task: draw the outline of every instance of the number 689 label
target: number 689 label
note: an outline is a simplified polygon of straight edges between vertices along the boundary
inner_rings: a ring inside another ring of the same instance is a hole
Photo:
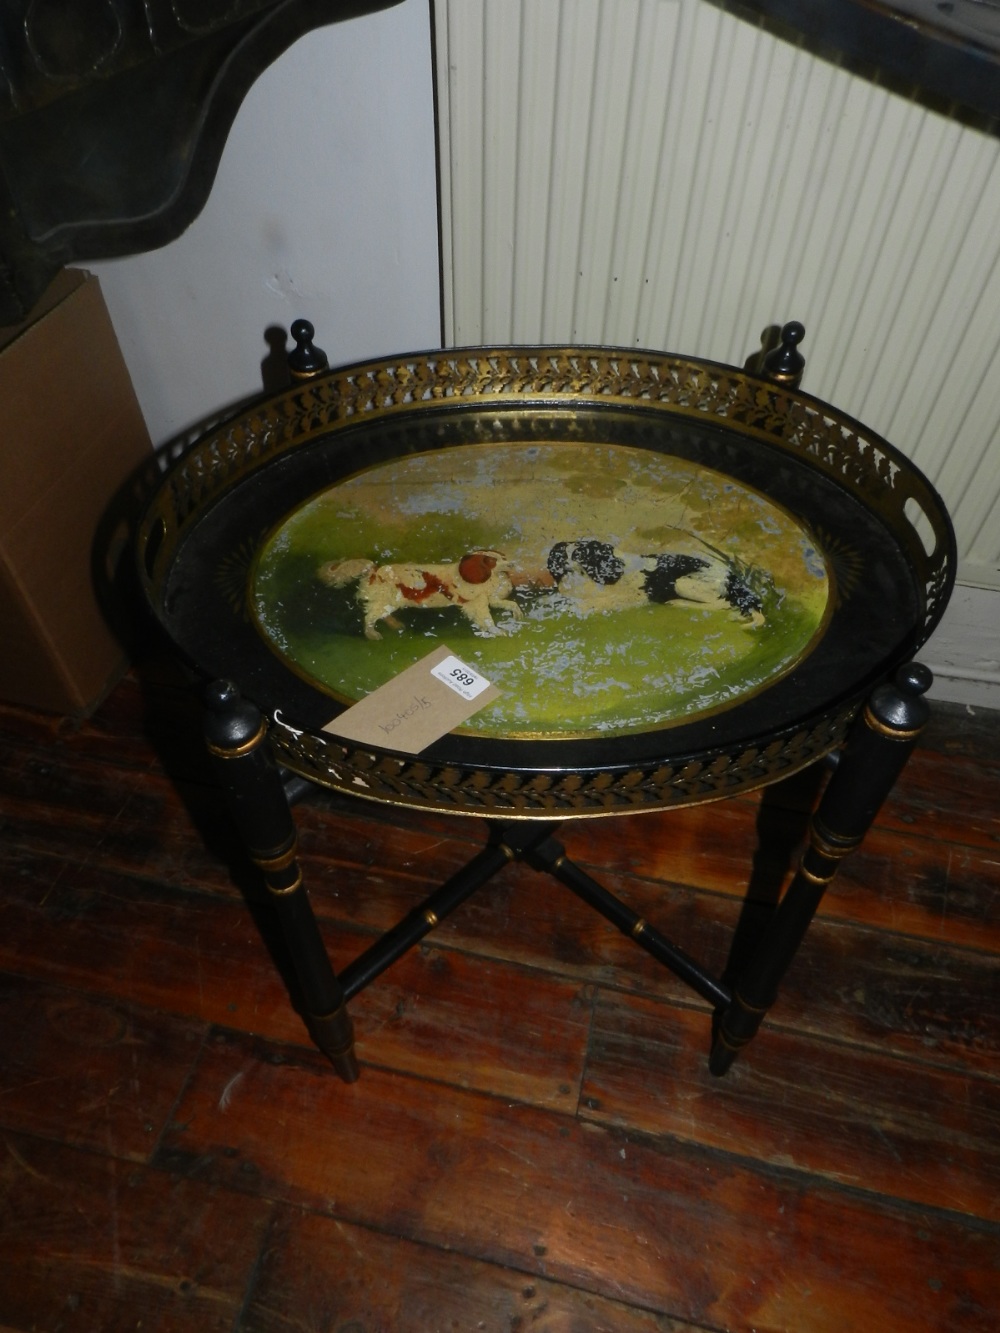
[[[489,687],[490,682],[456,657],[451,655],[430,669],[432,675],[468,701],[475,698]]]

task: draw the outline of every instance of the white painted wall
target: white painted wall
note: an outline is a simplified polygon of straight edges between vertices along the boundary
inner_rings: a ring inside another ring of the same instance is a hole
[[[1000,710],[1000,590],[958,584],[955,589],[941,623],[919,654],[919,659],[932,669],[935,679],[930,698]]]
[[[230,405],[262,390],[261,363],[270,352],[264,330],[304,317],[312,321],[332,363],[440,345],[440,295],[430,20],[427,0],[407,0],[390,10],[311,31],[264,71],[246,96],[226,144],[213,190],[202,213],[178,240],[154,252],[84,266],[97,274],[154,444],[159,445]]]

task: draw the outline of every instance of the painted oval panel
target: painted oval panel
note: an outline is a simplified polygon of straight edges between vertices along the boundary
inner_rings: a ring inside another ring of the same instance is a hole
[[[802,524],[759,492],[716,471],[664,454],[612,444],[505,442],[467,445],[415,454],[371,467],[320,493],[286,517],[261,548],[249,585],[250,608],[268,645],[295,671],[339,700],[355,702],[442,643],[501,688],[502,697],[465,724],[480,734],[512,738],[614,735],[668,726],[737,704],[795,668],[822,635],[832,602],[831,577],[815,540]]]

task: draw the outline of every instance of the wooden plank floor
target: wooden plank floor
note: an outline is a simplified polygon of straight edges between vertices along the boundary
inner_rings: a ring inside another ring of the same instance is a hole
[[[1000,715],[942,706],[865,847],[845,867],[792,970],[768,1025],[725,1080],[707,1075],[710,1017],[703,1003],[555,883],[513,865],[353,1003],[363,1077],[346,1088],[311,1046],[280,979],[287,966],[262,896],[241,861],[204,768],[191,697],[166,670],[129,675],[92,719],[79,726],[7,706],[0,718],[0,1330],[432,1333],[437,1330],[640,1333],[668,1330],[997,1330],[1000,1308]],[[565,830],[569,852],[686,948],[717,968],[725,963],[762,821],[769,837],[755,864],[765,878],[801,834],[802,784],[792,784],[773,808],[752,797],[670,814],[580,824]],[[297,807],[307,879],[336,963],[347,961],[466,859],[483,838],[475,822],[385,812],[320,793]]]

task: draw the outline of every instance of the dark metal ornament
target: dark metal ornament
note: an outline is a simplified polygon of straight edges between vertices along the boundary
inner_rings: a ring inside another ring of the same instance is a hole
[[[202,209],[210,191],[228,132],[246,93],[263,70],[310,28],[388,8],[399,0],[182,0],[153,4],[135,0],[0,0],[0,325],[23,320],[58,270],[67,263],[124,255],[160,246],[180,235]]]

